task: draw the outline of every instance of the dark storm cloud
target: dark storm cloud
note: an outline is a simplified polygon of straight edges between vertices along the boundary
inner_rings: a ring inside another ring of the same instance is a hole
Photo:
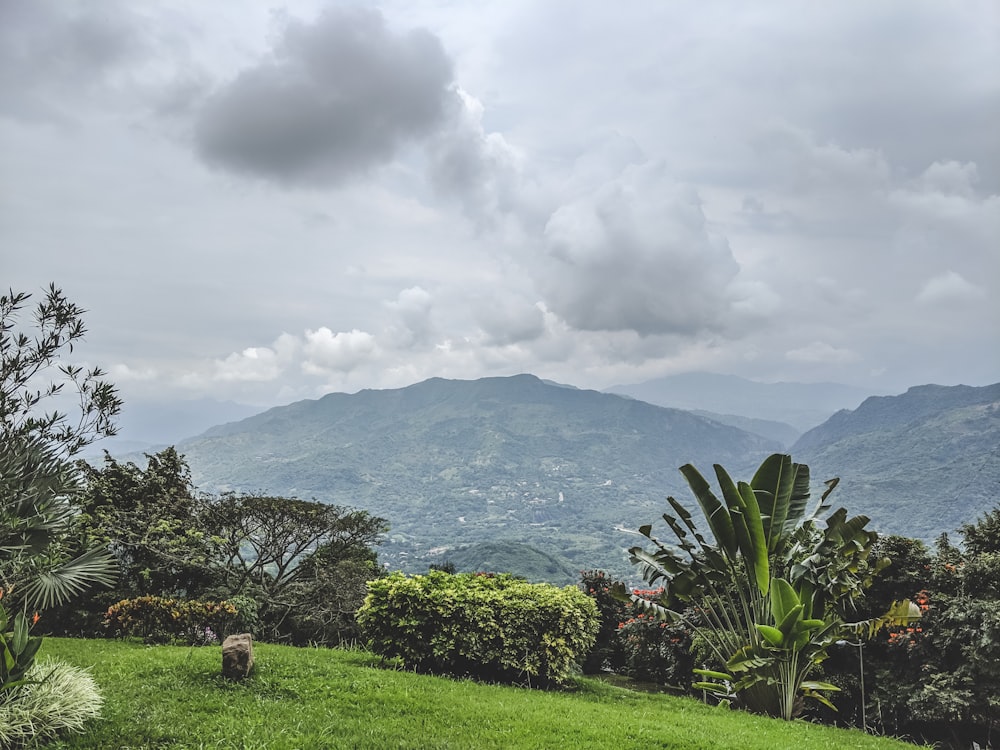
[[[441,123],[454,100],[452,65],[438,39],[425,29],[394,33],[379,12],[358,8],[328,10],[312,24],[289,20],[271,58],[245,70],[208,100],[197,121],[196,134],[198,151],[206,162],[232,171],[274,179],[287,184],[333,184],[391,158],[400,144],[427,136]]]

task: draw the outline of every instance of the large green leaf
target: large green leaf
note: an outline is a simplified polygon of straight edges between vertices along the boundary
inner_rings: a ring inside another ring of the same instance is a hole
[[[94,584],[103,585],[113,585],[117,576],[117,563],[111,555],[101,550],[92,549],[71,560],[67,561],[56,567],[41,572],[24,587],[23,593],[25,600],[31,608],[46,609],[65,602],[81,593]]]
[[[680,468],[700,505],[711,530],[718,544],[722,545],[730,558],[736,557],[737,543],[733,523],[727,508],[715,495],[711,490],[709,484],[696,468],[689,463]],[[720,467],[716,466],[717,472]]]
[[[751,485],[741,481],[737,486],[739,496],[742,501],[742,510],[745,515],[750,542],[750,549],[743,553],[752,564],[752,568],[758,589],[762,596],[767,594],[770,583],[770,577],[768,551],[761,512],[754,492]]]
[[[755,625],[757,630],[771,646],[778,648],[782,647],[784,642],[784,636],[780,629],[768,625],[760,624]]]
[[[770,593],[771,613],[775,623],[781,623],[792,610],[802,605],[797,593],[788,581],[782,578],[776,578],[771,582]]]

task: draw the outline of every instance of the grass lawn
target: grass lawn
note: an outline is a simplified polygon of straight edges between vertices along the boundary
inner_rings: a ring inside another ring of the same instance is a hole
[[[800,722],[784,722],[705,705],[691,699],[634,692],[584,678],[572,692],[545,692],[432,677],[384,668],[371,653],[255,644],[256,668],[250,680],[235,684],[220,678],[221,650],[217,647],[153,647],[115,641],[45,638],[40,654],[89,668],[107,698],[102,719],[91,723],[88,733],[70,737],[49,747],[118,749],[157,748],[414,748],[495,749],[544,748],[656,748],[793,750],[856,748],[911,750],[914,746],[889,739]]]

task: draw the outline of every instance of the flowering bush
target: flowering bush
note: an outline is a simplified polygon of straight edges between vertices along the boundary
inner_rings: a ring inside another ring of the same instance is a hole
[[[650,613],[634,612],[619,624],[617,633],[625,656],[625,673],[634,679],[672,686],[687,690],[691,687],[694,664],[691,648],[692,639],[689,630],[681,624],[671,624],[660,620]],[[635,589],[632,593],[645,599],[653,600],[663,594],[663,588],[650,590]]]
[[[148,643],[160,643],[179,642],[191,645],[203,645],[220,642],[220,636],[228,632],[239,614],[236,606],[227,600],[222,602],[175,599],[152,596],[121,600],[110,607],[105,615],[105,624],[116,636],[138,636]]]
[[[600,624],[595,643],[583,663],[584,674],[595,674],[605,670],[622,673],[627,662],[618,631],[620,624],[627,618],[631,608],[631,603],[622,602],[614,597],[611,592],[612,586],[615,582],[602,570],[581,571],[580,589],[595,601],[600,619]]]

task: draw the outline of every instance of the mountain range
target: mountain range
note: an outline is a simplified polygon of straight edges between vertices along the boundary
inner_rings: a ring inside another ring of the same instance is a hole
[[[962,523],[968,523],[1000,502],[1000,383],[984,387],[923,385],[896,396],[867,398],[856,410],[836,412],[829,420],[802,435],[790,450],[796,460],[809,464],[815,478],[840,476],[839,502],[850,502],[850,507],[871,517],[874,528],[930,541],[943,532],[953,531]]]
[[[566,387],[523,375],[467,381],[433,379],[401,389],[337,393],[272,409],[237,422],[218,426],[179,445],[201,490],[255,491],[317,499],[363,509],[387,519],[392,528],[379,556],[391,567],[416,572],[450,561],[463,570],[495,566],[499,548],[510,570],[529,557],[525,545],[542,553],[530,566],[535,575],[563,582],[566,571],[602,568],[622,576],[633,575],[625,550],[637,541],[634,529],[661,516],[668,493],[694,509],[694,502],[677,468],[691,461],[711,479],[713,463],[722,463],[736,478],[746,478],[767,454],[787,449],[788,443],[701,414],[650,404],[632,397]],[[814,481],[841,476],[834,503],[871,516],[877,529],[930,540],[993,507],[1000,479],[1000,386],[920,386],[898,396],[865,398],[854,410],[842,410],[798,438],[790,450],[795,460],[810,464]],[[736,416],[729,421],[752,428],[761,418]]]
[[[365,390],[354,394],[332,393],[317,400],[301,401],[211,430],[178,446],[189,461],[196,484],[208,491],[258,491],[320,500],[363,509],[388,519],[392,529],[379,555],[393,567],[420,571],[466,545],[502,539],[528,544],[557,555],[574,569],[602,567],[621,571],[628,568],[626,549],[634,540],[629,531],[661,515],[665,494],[682,492],[684,485],[676,467],[690,461],[709,467],[714,460],[745,473],[781,444],[682,410],[665,408],[616,395],[549,384],[529,375],[468,381],[434,379],[396,390]]]

